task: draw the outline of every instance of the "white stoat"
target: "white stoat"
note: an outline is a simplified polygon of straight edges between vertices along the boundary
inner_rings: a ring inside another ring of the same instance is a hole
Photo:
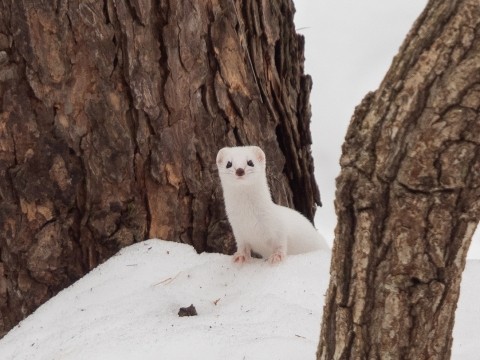
[[[234,262],[243,263],[249,260],[251,250],[266,258],[272,263],[277,263],[283,260],[287,254],[295,254],[307,252],[319,249],[329,249],[324,239],[307,219],[295,210],[275,204],[272,200],[266,177],[266,158],[262,149],[256,146],[247,146],[243,147],[225,147],[218,152],[216,161],[222,185],[227,216],[232,228],[237,246],[237,251],[233,257]]]

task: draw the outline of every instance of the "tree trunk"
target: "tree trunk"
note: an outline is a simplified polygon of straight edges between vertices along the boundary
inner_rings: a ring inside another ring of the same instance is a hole
[[[341,159],[341,173],[337,180],[336,209],[338,218],[331,269],[331,278],[327,295],[317,359],[449,359],[454,317],[467,251],[480,216],[480,4],[477,0],[431,1],[411,31],[378,90],[367,95],[355,112],[347,134]]]
[[[44,301],[126,245],[153,237],[193,244],[197,250],[233,252],[234,244],[225,214],[215,162],[216,150],[227,145],[257,144],[263,147],[269,159],[272,194],[277,202],[293,205],[311,219],[320,200],[313,174],[309,128],[311,79],[303,74],[303,38],[295,34],[293,22],[294,7],[291,1],[237,0],[213,0],[200,2],[132,0],[88,0],[28,1],[0,0],[0,281],[0,336]]]

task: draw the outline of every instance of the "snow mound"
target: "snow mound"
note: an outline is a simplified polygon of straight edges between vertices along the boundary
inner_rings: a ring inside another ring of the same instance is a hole
[[[258,359],[314,359],[320,331],[320,324],[328,278],[330,254],[322,251],[287,257],[286,261],[275,267],[259,259],[243,266],[232,265],[231,257],[218,254],[198,254],[188,245],[156,240],[150,240],[126,248],[47,302],[0,340],[0,359],[17,360],[83,360],[166,359],[170,360],[193,359]],[[452,359],[477,360],[480,349],[478,339],[480,314],[477,297],[480,292],[480,261],[468,261],[463,277],[461,294],[456,316]],[[195,305],[198,316],[178,317],[179,308]]]
[[[37,360],[74,359],[143,359],[314,359],[319,336],[321,316],[328,279],[330,253],[321,251],[289,257],[276,267],[258,259],[243,266],[233,265],[229,256],[203,253],[199,255],[188,245],[158,240],[149,240],[126,248],[47,302],[0,340],[0,359],[33,359]],[[178,317],[179,307],[187,307],[192,304],[196,307],[199,316]]]

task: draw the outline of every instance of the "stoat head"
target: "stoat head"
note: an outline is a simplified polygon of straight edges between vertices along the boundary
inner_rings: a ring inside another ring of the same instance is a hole
[[[217,155],[216,162],[222,184],[243,185],[255,184],[260,179],[265,179],[265,174],[266,158],[262,149],[256,146],[246,146],[242,147],[227,147],[220,149]]]

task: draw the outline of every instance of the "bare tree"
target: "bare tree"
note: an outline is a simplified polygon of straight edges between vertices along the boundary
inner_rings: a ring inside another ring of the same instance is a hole
[[[336,207],[338,223],[336,228],[329,289],[327,295],[317,359],[449,359],[454,318],[467,251],[480,216],[480,4],[477,0],[431,1],[411,30],[378,90],[367,95],[355,112],[346,136],[341,159],[341,173],[337,180]]]
[[[309,128],[311,79],[303,73],[303,38],[295,34],[292,1],[228,0],[191,2],[170,0],[90,0],[26,1],[1,0],[0,8],[0,336],[44,301],[126,245],[153,237],[193,244],[197,250],[233,252],[234,244],[223,209],[215,166],[215,154],[224,145],[258,144],[265,149],[274,173],[283,175],[271,178],[273,197],[280,203],[293,205],[311,218],[320,199],[313,175]]]

